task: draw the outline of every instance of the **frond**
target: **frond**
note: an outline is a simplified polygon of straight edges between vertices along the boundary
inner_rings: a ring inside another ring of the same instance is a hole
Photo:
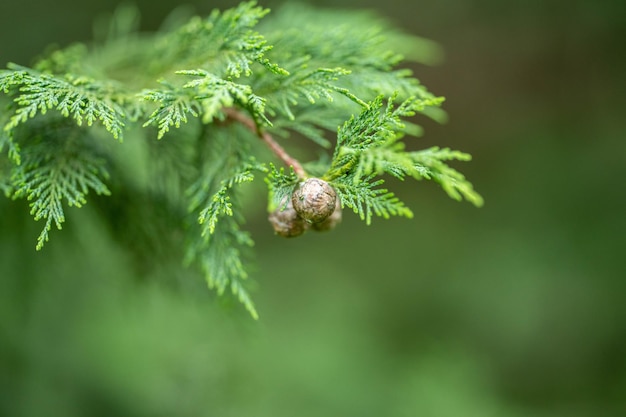
[[[199,77],[185,84],[182,88],[194,90],[196,100],[198,100],[202,113],[203,123],[210,123],[220,112],[221,108],[237,105],[248,110],[256,119],[265,120],[269,125],[269,120],[264,116],[265,108],[265,99],[255,95],[249,85],[235,83],[218,77],[204,70],[187,70],[177,72],[178,74]]]
[[[254,171],[264,172],[266,170],[264,166],[257,163],[253,158],[239,167],[233,170],[233,174],[221,181],[220,188],[213,195],[210,199],[210,203],[199,213],[198,221],[202,226],[202,236],[214,234],[218,220],[226,216],[233,216],[232,205],[232,198],[233,188],[237,185],[248,182],[254,181]]]
[[[418,98],[413,97],[403,101],[398,107],[394,106],[395,95],[388,99],[385,109],[383,96],[378,96],[356,117],[352,116],[339,130],[337,140],[339,146],[350,147],[358,149],[365,149],[378,146],[399,139],[403,133],[408,133],[403,118],[414,116],[416,112],[422,111],[428,107],[439,106],[445,100],[441,97]]]
[[[391,106],[388,106],[387,110],[383,110],[383,96],[378,96],[356,117],[352,116],[338,131],[337,138],[337,153],[344,147],[349,147],[357,149],[365,149],[387,141],[395,135],[393,128],[398,124],[398,120],[393,117],[390,111]]]
[[[385,43],[385,37],[384,22],[370,14],[353,10],[321,9],[299,4],[287,4],[260,25],[261,30],[275,47],[271,54],[279,62],[296,62],[302,56],[312,57],[311,67],[334,67],[348,65],[347,70],[354,66],[371,66],[384,70],[388,70],[402,59],[398,54],[392,53]]]
[[[351,72],[340,67],[309,69],[306,61],[299,68],[293,71],[291,75],[276,80],[270,91],[267,86],[261,87],[270,105],[269,109],[272,114],[280,114],[292,120],[295,119],[292,108],[303,101],[314,104],[320,99],[324,99],[329,102],[333,102],[335,94],[339,94],[362,106],[367,105],[347,89],[338,85],[337,81],[342,77],[347,75]]]
[[[270,164],[269,172],[265,180],[268,186],[270,199],[269,197],[268,211],[272,211],[282,205],[286,204],[288,198],[290,198],[299,181],[299,179],[291,166],[289,173],[285,173],[285,170],[282,166],[279,170],[272,164]]]
[[[471,155],[446,148],[433,147],[425,150],[410,153],[415,163],[416,168],[424,178],[431,179],[440,184],[444,191],[452,198],[460,202],[463,198],[477,206],[482,206],[484,202],[483,198],[474,190],[472,185],[465,177],[465,176],[448,165],[443,161],[457,159],[455,160],[467,161],[471,160]]]
[[[372,174],[377,175],[389,174],[398,179],[404,180],[406,176],[411,176],[419,179],[419,173],[415,167],[415,164],[410,154],[404,152],[405,147],[403,143],[392,143],[387,146],[382,146],[378,148],[369,148],[360,153],[358,163],[355,164],[353,177],[353,181],[357,181]]]
[[[96,121],[100,121],[109,132],[117,139],[121,140],[124,126],[125,111],[121,105],[112,100],[111,86],[94,80],[69,76],[62,79],[28,69],[19,69],[15,70],[7,70],[0,72],[0,91],[15,94],[14,101],[16,109],[9,121],[4,127],[4,131],[9,131],[39,114],[44,114],[49,110],[56,110],[65,117],[71,118],[80,126],[85,122],[89,127]]]
[[[401,216],[412,218],[414,213],[400,200],[392,193],[383,188],[375,188],[384,183],[383,180],[372,181],[372,176],[356,183],[350,181],[344,182],[334,182],[333,184],[339,195],[343,206],[349,207],[363,220],[369,225],[374,214],[387,219],[391,216]]]
[[[169,131],[171,127],[180,128],[181,125],[188,122],[187,113],[194,117],[198,117],[200,112],[199,103],[193,97],[189,96],[188,92],[183,90],[168,86],[168,89],[150,90],[142,92],[142,100],[151,101],[159,104],[159,108],[155,109],[143,126],[156,125],[158,129],[158,139],[160,139]]]
[[[267,43],[265,38],[253,29],[261,19],[270,11],[257,6],[255,1],[241,3],[236,7],[222,12],[215,10],[207,19],[194,18],[170,35],[164,37],[157,49],[168,55],[172,55],[171,45],[176,44],[177,48],[173,56],[168,56],[168,62],[176,62],[179,68],[202,68],[229,79],[252,75],[251,64],[256,63],[260,64],[276,75],[288,73],[265,57],[266,53],[273,48]]]
[[[320,9],[297,3],[285,4],[269,18],[261,22],[259,26],[260,30],[275,47],[268,54],[273,61],[279,62],[293,74],[297,71],[305,57],[308,69],[323,68],[341,68],[351,74],[340,78],[336,85],[348,90],[357,97],[369,100],[381,94],[389,97],[396,92],[404,99],[414,96],[421,97],[429,94],[424,86],[417,81],[409,70],[393,70],[404,59],[402,52],[417,62],[432,62],[441,51],[436,45],[421,38],[404,34],[396,30],[392,24],[368,12],[352,10]]]
[[[253,140],[259,141],[245,127],[234,123],[217,126],[213,125],[206,126],[204,134],[199,140],[203,145],[196,150],[200,163],[199,170],[195,180],[188,187],[185,193],[189,213],[197,212],[198,213],[211,204],[213,195],[223,186],[223,182],[252,164],[250,145]]]
[[[105,161],[85,147],[77,144],[78,139],[69,139],[64,143],[53,143],[42,141],[37,144],[30,145],[23,153],[23,160],[21,165],[15,167],[11,179],[14,198],[25,198],[30,201],[31,212],[35,220],[45,219],[45,225],[38,239],[36,249],[40,250],[49,238],[49,233],[53,224],[60,230],[65,220],[64,203],[71,207],[80,207],[86,203],[86,197],[90,190],[98,194],[110,195],[110,191],[102,180],[108,179],[108,173],[105,167]]]
[[[203,124],[210,124],[216,118],[223,118],[222,109],[237,106],[247,110],[255,119],[271,124],[265,116],[265,99],[255,95],[249,85],[235,83],[217,76],[202,69],[177,71],[179,75],[198,77],[186,83],[180,88],[162,80],[160,89],[144,91],[141,96],[143,100],[155,102],[159,105],[152,113],[143,126],[156,125],[158,129],[158,139],[162,138],[172,127],[178,128],[183,124],[188,122],[188,115],[195,117],[201,116]]]
[[[7,154],[9,159],[18,165],[21,163],[20,148],[19,144],[14,140],[13,136],[13,132],[5,129],[1,129],[0,132],[0,156],[6,147],[7,149]],[[0,113],[0,126],[5,126],[8,122],[10,115],[8,111],[4,113]]]
[[[379,96],[373,101],[357,116],[353,116],[338,130],[337,139],[337,145],[334,152],[332,165],[325,177],[330,180],[341,176],[348,175],[352,176],[354,182],[359,181],[361,177],[376,174],[389,173],[400,179],[407,175],[412,175],[412,164],[409,157],[404,152],[404,145],[398,142],[406,130],[402,118],[414,115],[416,110],[426,105],[425,101],[420,99],[409,99],[394,109],[393,99],[389,99],[388,104],[384,108],[383,97]]]
[[[248,233],[242,231],[236,218],[228,215],[210,236],[200,237],[195,238],[192,244],[188,245],[186,262],[197,261],[205,277],[208,287],[216,291],[218,295],[223,296],[229,287],[231,292],[245,307],[254,319],[258,319],[258,314],[244,283],[248,276],[243,259],[244,251],[254,244]]]
[[[457,200],[464,198],[479,207],[483,201],[463,175],[446,164],[446,160],[468,160],[471,156],[461,152],[436,147],[416,152],[406,152],[404,143],[400,141],[406,130],[403,118],[409,117],[429,106],[440,105],[441,98],[412,98],[395,107],[391,98],[384,107],[382,97],[378,97],[358,115],[350,118],[338,131],[337,144],[331,165],[324,178],[329,181],[340,183],[343,188],[340,193],[347,198],[346,204],[354,209],[362,218],[369,221],[368,207],[376,212],[374,197],[378,196],[373,190],[371,194],[354,191],[362,184],[368,184],[373,177],[388,174],[401,180],[410,177],[417,179],[431,179],[439,183],[448,195]],[[393,207],[402,215],[407,215],[396,204],[395,196],[382,194],[385,198],[381,200],[392,205],[387,211],[384,205],[378,207],[381,215],[394,214]],[[345,190],[351,186],[356,188],[351,192]]]
[[[239,228],[243,221],[237,203],[238,185],[253,181],[255,172],[267,172],[266,167],[252,158],[246,145],[246,129],[236,125],[230,125],[210,129],[206,135],[212,139],[210,156],[204,163],[199,178],[188,190],[186,194],[190,214],[196,219],[190,229],[189,242],[187,249],[187,261],[197,261],[210,288],[214,289],[222,296],[228,287],[255,319],[258,315],[244,284],[247,274],[243,260],[246,251],[253,243],[248,234]]]

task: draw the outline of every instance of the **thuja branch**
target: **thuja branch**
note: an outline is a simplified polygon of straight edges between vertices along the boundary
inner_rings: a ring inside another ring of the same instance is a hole
[[[117,13],[110,25],[112,37],[97,44],[95,51],[84,45],[54,52],[32,69],[14,66],[0,71],[0,191],[7,197],[29,199],[34,218],[47,220],[37,248],[47,240],[49,228],[65,221],[64,206],[84,206],[89,194],[108,194],[109,168],[116,177],[113,195],[133,196],[102,208],[108,219],[137,225],[138,239],[128,240],[143,259],[140,237],[149,249],[165,229],[185,230],[187,260],[196,260],[210,287],[221,295],[229,288],[256,318],[256,311],[244,284],[247,276],[245,256],[253,242],[242,228],[243,216],[238,197],[238,185],[252,181],[259,172],[267,174],[269,219],[278,235],[291,238],[308,231],[328,231],[340,222],[343,208],[350,209],[369,225],[373,217],[412,216],[410,209],[384,185],[384,177],[436,181],[450,197],[482,205],[482,199],[462,174],[448,165],[449,160],[469,161],[470,155],[443,146],[408,152],[403,140],[408,135],[417,135],[421,129],[406,120],[418,113],[437,119],[443,98],[431,94],[408,70],[396,70],[402,56],[392,52],[394,46],[406,45],[406,50],[419,51],[423,41],[400,33],[369,14],[286,6],[256,30],[255,26],[269,12],[250,1],[222,13],[215,11],[205,18],[196,17],[169,32],[160,32],[151,37],[116,30],[125,26],[129,13]],[[267,132],[265,114],[271,114],[276,131],[296,132],[325,148],[332,147],[325,134],[337,131],[334,152],[307,164],[307,171]],[[178,130],[177,140],[166,140],[152,146],[154,130],[132,130],[132,138],[144,134],[146,141],[134,141],[128,153],[100,143],[90,126],[99,122],[118,140],[138,120],[157,129],[157,140]],[[242,126],[260,139],[289,170],[256,161],[258,149],[232,142],[227,123]],[[191,227],[175,210],[164,217],[165,209],[183,204],[198,215],[200,227]],[[201,119],[202,129],[211,129],[211,148],[198,139],[198,123],[188,123],[191,117]],[[161,259],[153,255],[146,264],[159,269]],[[352,114],[354,107],[340,96],[360,105],[360,114]],[[422,61],[429,61],[427,51],[422,51]]]
[[[283,147],[278,144],[270,134],[257,125],[253,119],[245,115],[239,111],[233,108],[226,108],[224,111],[227,117],[244,125],[258,136],[281,161],[287,166],[291,166],[298,177],[303,179],[307,177],[307,174],[302,165],[298,160],[287,153]]]

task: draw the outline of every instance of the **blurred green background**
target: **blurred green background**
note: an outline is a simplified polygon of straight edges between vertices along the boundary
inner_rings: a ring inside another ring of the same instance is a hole
[[[623,1],[547,1],[505,2],[493,0],[388,1],[327,1],[315,5],[375,9],[405,30],[440,42],[446,59],[436,67],[415,66],[416,76],[434,92],[447,97],[448,124],[425,123],[426,134],[416,146],[451,146],[474,154],[474,161],[459,166],[487,200],[482,209],[450,200],[431,183],[408,184],[397,192],[415,211],[415,219],[377,220],[369,228],[349,213],[336,232],[286,241],[272,235],[263,210],[251,211],[248,224],[256,242],[255,297],[262,320],[254,322],[237,306],[223,306],[199,280],[174,288],[163,283],[166,277],[190,278],[176,265],[137,279],[131,262],[90,209],[70,210],[68,223],[39,254],[33,250],[41,224],[30,219],[26,203],[0,199],[0,416],[395,416],[454,417],[565,416],[614,417],[626,415],[626,131],[626,7]],[[0,3],[0,60],[28,65],[48,45],[90,40],[94,18],[115,8],[115,0],[25,0]],[[139,0],[144,30],[154,29],[178,3],[171,0]],[[199,14],[236,4],[223,1],[189,1]]]

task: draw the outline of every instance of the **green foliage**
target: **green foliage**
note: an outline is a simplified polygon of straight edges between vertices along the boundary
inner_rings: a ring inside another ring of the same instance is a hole
[[[187,95],[179,91],[175,91],[176,87],[170,86],[163,82],[164,89],[144,91],[143,100],[159,103],[159,107],[151,114],[143,126],[158,125],[158,139],[161,139],[170,129],[170,127],[180,128],[181,125],[188,122],[187,113],[194,117],[198,117],[200,110],[197,106],[198,104],[191,95]]]
[[[187,112],[196,118],[201,114],[203,123],[209,124],[217,117],[221,118],[221,109],[235,106],[244,108],[261,120],[271,124],[264,114],[265,106],[265,99],[253,94],[251,87],[225,80],[203,70],[191,70],[187,71],[178,71],[177,74],[200,77],[184,84],[180,89],[163,82],[161,89],[145,91],[142,99],[159,103],[159,107],[150,116],[144,127],[155,123],[159,127],[158,136],[159,140],[172,126],[179,128],[181,124],[187,122]]]
[[[379,95],[390,96],[397,94],[404,99],[413,96],[427,98],[433,96],[413,75],[411,70],[406,68],[396,69],[397,65],[403,61],[403,54],[411,56],[411,60],[419,62],[429,62],[438,54],[437,47],[421,38],[401,33],[387,22],[368,12],[353,10],[318,10],[302,4],[291,4],[280,9],[274,19],[265,23],[261,22],[261,28],[267,30],[266,35],[268,39],[275,47],[268,55],[290,71],[292,78],[298,78],[297,74],[312,72],[319,68],[336,68],[339,83],[335,83],[360,99],[371,99]],[[281,84],[272,84],[272,91],[279,95],[285,94]],[[345,104],[333,103],[335,109]],[[345,116],[355,111],[353,106]],[[263,95],[268,87],[263,85]],[[288,78],[282,82],[287,83],[291,82]]]
[[[270,197],[269,200],[268,211],[270,212],[274,210],[278,207],[287,203],[287,199],[289,199],[299,181],[298,177],[295,173],[292,168],[289,173],[285,173],[284,167],[278,169],[272,164],[270,164],[269,173],[266,178],[266,182],[268,185]]]
[[[273,115],[280,114],[287,117],[290,120],[296,120],[291,108],[298,105],[304,99],[310,104],[315,104],[319,99],[323,98],[330,102],[333,102],[333,93],[338,93],[359,104],[366,105],[346,88],[340,87],[334,83],[341,77],[351,73],[343,68],[319,68],[311,71],[307,69],[307,65],[303,64],[299,71],[294,72],[294,75],[285,78],[284,82],[280,83],[280,87],[269,95],[272,103],[277,103],[269,109]]]
[[[193,88],[196,92],[195,98],[200,102],[204,123],[210,123],[217,114],[220,109],[235,106],[245,109],[258,118],[270,122],[264,117],[265,103],[265,99],[253,94],[251,86],[239,84],[230,81],[221,79],[203,70],[198,70],[194,71],[183,71],[177,72],[180,74],[201,77],[185,84],[182,88]]]
[[[330,168],[323,177],[334,184],[341,195],[342,203],[351,208],[369,225],[373,214],[387,218],[392,215],[410,217],[414,214],[396,197],[385,189],[374,188],[384,183],[383,179],[373,180],[376,176],[387,174],[401,180],[410,177],[417,179],[432,179],[438,182],[451,197],[460,200],[464,198],[478,206],[483,204],[482,198],[473,189],[472,185],[462,175],[444,162],[448,160],[470,160],[470,155],[461,152],[435,148],[414,152],[406,151],[405,143],[401,142],[406,130],[402,118],[412,116],[430,106],[440,105],[442,98],[430,98],[426,99],[410,98],[394,108],[393,99],[388,100],[387,107],[383,103],[383,97],[379,96],[372,102],[357,116],[350,119],[338,130],[337,143]]]
[[[263,175],[269,190],[269,211],[285,203],[299,182],[309,176],[318,176],[330,182],[338,192],[343,206],[353,209],[368,225],[373,217],[412,216],[411,210],[383,185],[383,176],[436,181],[453,199],[465,199],[479,206],[483,201],[464,177],[446,163],[451,160],[469,160],[469,154],[438,147],[409,152],[402,138],[421,134],[421,129],[411,118],[417,114],[441,120],[443,98],[431,94],[407,69],[398,68],[405,53],[416,61],[431,62],[438,53],[432,43],[398,32],[387,23],[367,13],[317,10],[302,5],[288,6],[266,18],[269,11],[249,1],[234,8],[170,25],[149,37],[138,35],[139,19],[135,9],[121,8],[107,25],[100,25],[98,42],[92,46],[77,44],[51,53],[31,69],[11,64],[0,73],[0,124],[0,191],[8,197],[29,199],[33,217],[47,221],[35,247],[41,249],[53,225],[60,229],[65,219],[64,205],[78,207],[85,205],[89,191],[122,199],[111,222],[122,219],[135,230],[148,229],[143,239],[183,242],[187,262],[201,270],[209,286],[221,295],[230,291],[254,317],[258,316],[247,286],[247,255],[253,243],[248,233],[242,229],[247,208],[241,186]],[[334,151],[304,165],[288,155],[275,140],[301,136]],[[267,147],[288,167],[276,168]],[[118,142],[102,140],[108,131]],[[107,203],[97,200],[103,213]],[[142,242],[128,247],[135,252]]]
[[[373,214],[387,218],[391,216],[402,216],[412,218],[414,213],[401,201],[386,189],[376,187],[385,182],[381,179],[372,182],[372,177],[368,177],[355,184],[340,182],[334,183],[339,194],[343,205],[352,208],[369,226]]]
[[[422,177],[426,179],[432,179],[441,185],[445,192],[451,197],[459,201],[464,198],[477,206],[482,206],[483,202],[483,198],[474,190],[471,183],[465,179],[464,175],[447,165],[444,161],[457,159],[456,160],[468,161],[472,158],[469,154],[458,151],[451,150],[447,148],[441,149],[437,147],[433,147],[422,151],[412,152],[411,156],[415,163],[417,169]]]
[[[254,181],[254,176],[253,171],[265,172],[265,167],[252,159],[235,170],[234,174],[221,181],[221,185],[217,192],[211,197],[209,205],[201,211],[198,220],[201,225],[204,225],[202,235],[210,235],[214,233],[217,222],[223,215],[233,216],[232,205],[231,201],[234,186],[244,183]]]
[[[252,29],[270,10],[257,6],[255,2],[245,2],[232,9],[222,12],[215,10],[206,20],[199,17],[194,18],[174,32],[163,37],[159,43],[156,52],[167,58],[162,65],[170,66],[174,64],[182,68],[209,68],[212,72],[228,79],[252,75],[252,63],[259,63],[274,74],[287,74],[287,71],[270,62],[264,55],[273,48],[262,35]]]
[[[258,318],[258,314],[244,282],[248,276],[247,269],[242,259],[245,249],[253,246],[253,242],[248,233],[240,229],[241,217],[227,216],[211,234],[201,239],[196,239],[188,248],[187,261],[197,261],[204,274],[210,289],[215,289],[220,296],[225,294],[226,288],[230,288],[231,292],[247,309],[254,319]]]
[[[232,294],[243,303],[252,316],[256,318],[258,314],[244,283],[248,275],[243,257],[247,248],[253,246],[253,242],[248,233],[240,229],[243,220],[238,203],[237,189],[243,184],[253,182],[255,172],[265,173],[265,167],[250,156],[251,146],[245,141],[252,135],[237,125],[214,129],[209,129],[204,133],[212,138],[211,146],[200,170],[201,174],[196,181],[189,186],[186,192],[188,199],[188,210],[194,219],[186,256],[187,263],[196,261],[206,278],[209,288],[216,289],[219,295],[223,295],[229,286]],[[233,136],[243,140],[238,143],[231,140]]]
[[[21,164],[13,171],[10,188],[5,188],[5,193],[11,193],[13,198],[25,198],[30,201],[31,213],[36,220],[45,219],[45,225],[37,240],[36,249],[40,250],[49,238],[49,233],[53,224],[60,230],[65,220],[63,201],[69,206],[80,207],[87,202],[86,197],[90,189],[99,194],[109,195],[110,191],[103,181],[107,179],[106,161],[97,155],[76,138],[72,137],[74,131],[70,130],[66,132],[68,136],[61,141],[50,138],[37,138],[25,148]],[[61,125],[57,129],[64,129]]]
[[[0,91],[17,94],[13,100],[16,105],[15,111],[9,122],[3,127],[5,131],[10,132],[20,124],[24,123],[40,114],[45,114],[49,110],[54,109],[58,111],[65,117],[73,118],[79,127],[85,122],[89,127],[98,119],[114,137],[121,140],[123,134],[125,113],[120,106],[120,94],[111,83],[97,81],[84,77],[78,77],[68,74],[62,79],[56,78],[50,75],[11,65],[12,70],[7,70],[0,72]]]

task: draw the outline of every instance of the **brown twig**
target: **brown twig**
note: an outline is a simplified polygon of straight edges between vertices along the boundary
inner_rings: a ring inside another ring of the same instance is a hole
[[[306,172],[299,161],[288,154],[273,138],[269,133],[262,131],[252,119],[234,108],[226,108],[224,111],[227,117],[241,123],[257,135],[284,164],[293,168],[294,172],[299,178],[303,179],[307,177]]]

